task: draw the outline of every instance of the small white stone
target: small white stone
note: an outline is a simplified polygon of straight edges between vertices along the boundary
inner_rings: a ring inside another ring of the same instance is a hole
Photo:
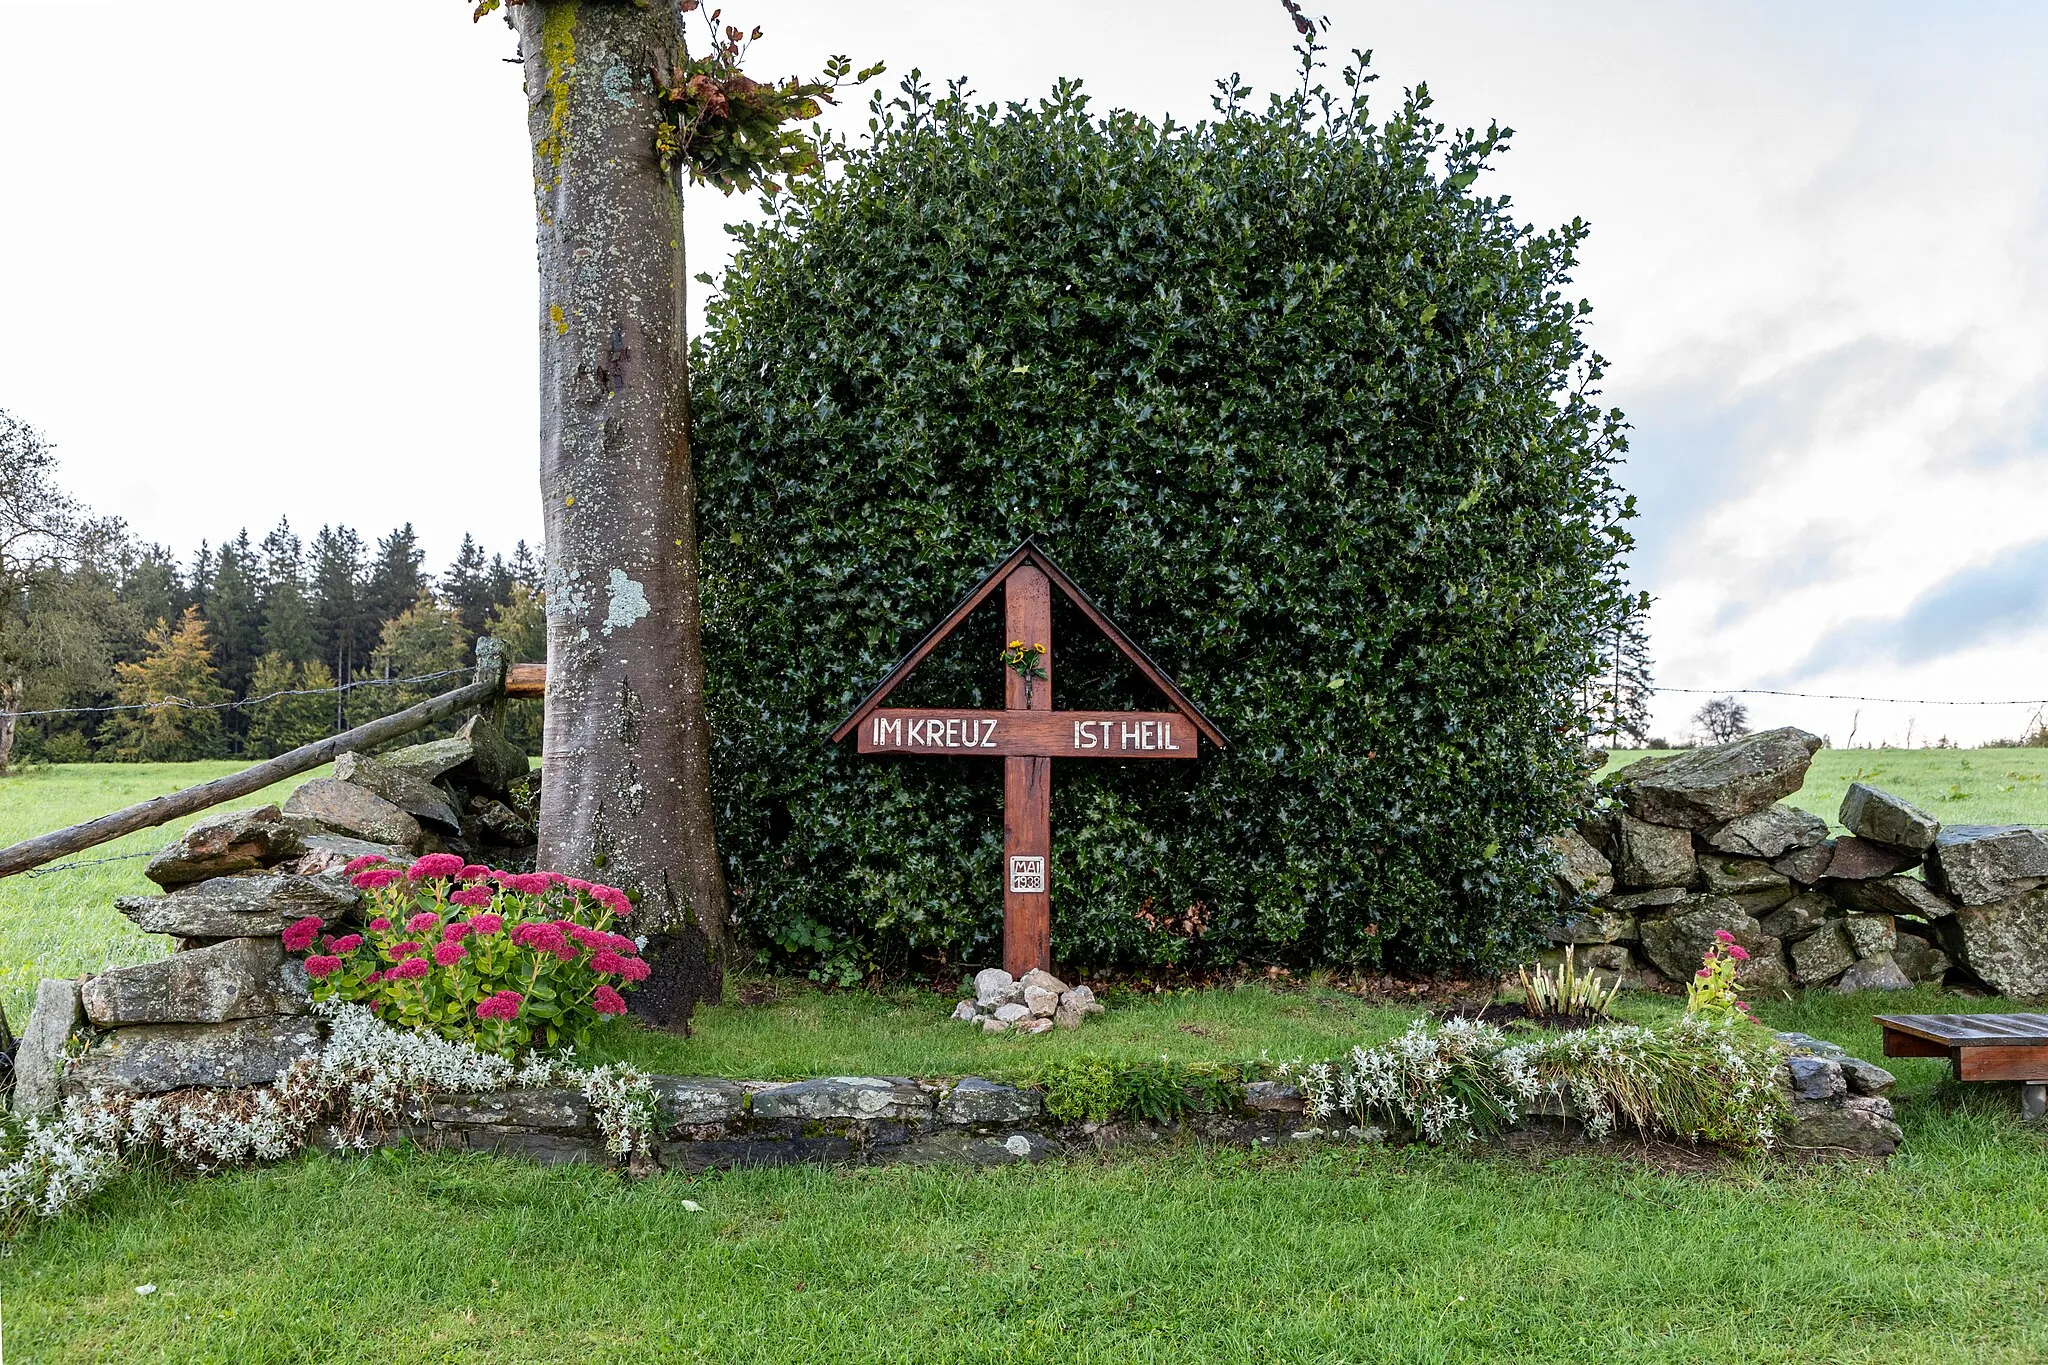
[[[1027,990],[1033,987],[1049,991],[1056,997],[1062,995],[1069,989],[1067,985],[1048,972],[1034,968],[1018,980]]]
[[[1005,1003],[1015,986],[1015,980],[1008,972],[1000,968],[988,968],[977,973],[974,978],[975,998],[978,1004],[992,1006]]]
[[[1011,1028],[1010,1023],[998,1017],[990,1016],[982,1019],[981,1023],[984,1031],[988,1033],[996,1033],[1007,1031]]]
[[[1016,1003],[1002,1005],[994,1011],[994,1018],[1006,1024],[1014,1023],[1030,1016],[1030,1011],[1025,1005]]]
[[[1031,1144],[1028,1138],[1021,1134],[1011,1136],[1004,1141],[1003,1145],[1005,1149],[1014,1155],[1021,1157],[1028,1157],[1031,1153]]]
[[[681,1206],[684,1211],[694,1213],[703,1211],[702,1206],[695,1201],[686,1199],[681,1201]]]
[[[1034,1017],[1047,1018],[1052,1017],[1060,1002],[1060,997],[1052,991],[1033,985],[1025,985],[1023,1004]]]
[[[956,1005],[951,1017],[954,1021],[974,1022],[978,1017],[975,1001],[963,1000]]]
[[[1017,1025],[1018,1031],[1025,1034],[1037,1034],[1049,1031],[1054,1025],[1052,1020],[1048,1018],[1033,1018]]]

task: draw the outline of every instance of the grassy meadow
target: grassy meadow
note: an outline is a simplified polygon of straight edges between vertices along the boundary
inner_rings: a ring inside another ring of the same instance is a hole
[[[24,1021],[39,977],[67,976],[150,960],[167,952],[167,940],[139,933],[112,905],[114,897],[160,891],[142,873],[147,855],[166,845],[207,813],[138,832],[58,861],[88,865],[0,878],[0,1005],[17,1028]],[[85,764],[34,766],[0,779],[0,846],[4,846],[244,769],[248,765],[236,760],[169,764]],[[332,774],[325,766],[223,807],[236,808],[283,801],[303,780]]]
[[[1816,753],[1802,789],[1787,800],[1828,820],[1838,834],[1843,832],[1837,820],[1842,799],[1852,782],[1861,782],[1884,789],[1920,806],[1945,824],[2032,824],[2048,826],[2048,787],[2044,787],[2044,774],[2048,774],[2048,748],[2001,748],[1997,749],[1824,749]],[[1611,773],[1647,756],[1669,754],[1670,750],[1612,750],[1603,773]]]

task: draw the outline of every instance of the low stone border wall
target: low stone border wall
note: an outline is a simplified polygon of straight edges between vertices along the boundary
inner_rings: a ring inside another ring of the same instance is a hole
[[[1328,1141],[1350,1144],[1406,1138],[1379,1128],[1319,1125],[1305,1117],[1302,1094],[1290,1084],[1268,1081],[1246,1084],[1236,1113],[1193,1114],[1178,1122],[1063,1123],[1046,1113],[1041,1092],[970,1077],[953,1084],[886,1077],[842,1077],[781,1083],[662,1077],[655,1081],[662,1123],[651,1158],[627,1163],[635,1173],[815,1164],[946,1164],[982,1166],[1039,1162],[1057,1156],[1184,1136],[1244,1148]],[[418,1121],[386,1131],[374,1145],[492,1152],[545,1163],[612,1164],[590,1106],[577,1090],[548,1089],[434,1097]],[[1805,1035],[1780,1035],[1796,1052],[1785,1064],[1783,1078],[1794,1116],[1781,1147],[1797,1153],[1882,1158],[1902,1141],[1889,1100],[1891,1073]],[[1578,1126],[1569,1112],[1536,1117],[1531,1125],[1569,1134]]]

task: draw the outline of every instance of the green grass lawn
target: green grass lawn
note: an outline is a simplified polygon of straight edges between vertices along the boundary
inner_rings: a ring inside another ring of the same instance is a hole
[[[2005,749],[1824,749],[1816,753],[1803,787],[1788,801],[1824,818],[1842,833],[1836,818],[1849,783],[1858,781],[1881,788],[1922,807],[1945,824],[2048,824],[2048,748],[2009,748]],[[1603,773],[1610,773],[1644,757],[1673,751],[1612,750]]]
[[[1354,1148],[1250,1153],[1189,1145],[994,1171],[801,1169],[626,1181],[598,1170],[534,1168],[496,1158],[409,1154],[299,1161],[196,1181],[130,1176],[81,1213],[28,1232],[0,1260],[0,1295],[12,1360],[347,1361],[1140,1361],[2027,1362],[2048,1358],[2048,1136],[2019,1122],[2010,1091],[1943,1087],[1935,1063],[1898,1063],[1906,1148],[1882,1168],[1742,1158],[1688,1172],[1624,1151],[1561,1148],[1507,1156]],[[775,1055],[762,1035],[780,1019],[798,1036],[827,1033],[849,1063],[903,1057],[886,1038],[854,1044],[897,1005],[871,1001],[863,1015],[835,1015],[806,995],[762,1007],[746,1032],[714,1011],[693,1045],[740,1038],[757,1058]],[[1872,1008],[1982,1008],[1925,990],[1906,998],[1813,996],[1765,1007],[1767,1017],[1875,1054]],[[1279,1017],[1314,994],[1251,989],[1210,999],[1120,1002],[1137,1036],[1171,1038],[1180,1022]]]
[[[1908,1146],[1883,1167],[1804,1165],[1766,1156],[1684,1168],[1625,1149],[1574,1148],[1475,1156],[1418,1149],[1239,1151],[1189,1145],[994,1171],[801,1169],[626,1181],[608,1173],[441,1153],[305,1159],[193,1181],[137,1172],[79,1211],[0,1246],[0,1324],[9,1361],[1153,1361],[2018,1362],[2048,1359],[2048,1133],[2020,1122],[2011,1089],[1947,1086],[1938,1062],[1900,1061],[1898,1101]],[[1072,1035],[986,1036],[946,1020],[951,994],[834,992],[748,979],[769,1001],[701,1010],[691,1039],[614,1026],[591,1051],[671,1073],[763,1077],[866,1073],[1026,1077],[1043,1061],[1078,1052],[1194,1061],[1321,1056],[1399,1032],[1416,1011],[1368,1003],[1319,983],[1109,996],[1112,1011]],[[34,975],[82,970],[157,952],[106,904],[113,895],[147,888],[136,860],[0,885],[1,970],[11,1010]],[[2028,751],[1851,751],[1840,773],[1819,762],[1801,802],[1828,815],[1855,767],[1916,773],[1926,786],[1869,775],[1951,819],[2046,820]],[[0,833],[18,838],[212,775],[228,765],[49,770],[0,783]],[[1907,994],[1758,1001],[1762,1016],[1878,1057],[1872,1011],[2012,1008],[1923,989]],[[1676,1012],[1671,998],[1624,996],[1621,1013],[1647,1022]],[[1931,804],[1951,784],[1969,800]]]
[[[24,1022],[38,978],[70,976],[153,959],[168,950],[165,938],[141,934],[112,905],[114,897],[160,891],[141,874],[147,858],[129,857],[90,866],[0,879],[0,1005],[17,1028]],[[0,847],[244,769],[244,762],[217,761],[173,764],[86,764],[39,766],[0,779]],[[156,851],[206,814],[202,813],[157,828],[141,831],[59,861],[97,860]],[[223,807],[228,809],[281,801],[304,780],[332,773],[325,766]]]

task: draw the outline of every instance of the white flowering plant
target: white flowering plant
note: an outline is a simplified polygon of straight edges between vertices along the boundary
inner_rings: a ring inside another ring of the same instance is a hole
[[[194,1173],[282,1159],[303,1148],[324,1123],[331,1146],[369,1148],[391,1125],[422,1116],[428,1096],[569,1085],[581,1088],[612,1156],[624,1158],[649,1151],[661,1124],[651,1078],[628,1066],[575,1067],[572,1053],[547,1056],[529,1051],[520,1064],[459,1039],[385,1025],[361,1004],[327,1001],[314,1006],[328,1021],[328,1038],[318,1054],[296,1061],[272,1085],[234,1090],[189,1090],[154,1096],[96,1092],[69,1098],[57,1115],[26,1121],[0,1169],[0,1227],[54,1214],[94,1193],[133,1161],[155,1159]]]
[[[1688,1017],[1665,1029],[1618,1023],[1531,1039],[1511,1039],[1497,1027],[1454,1017],[1433,1029],[1421,1019],[1389,1043],[1354,1048],[1338,1060],[1281,1067],[1299,1081],[1308,1115],[1321,1119],[1343,1116],[1401,1124],[1431,1143],[1464,1142],[1538,1112],[1576,1117],[1594,1138],[1606,1138],[1623,1125],[1646,1135],[1744,1148],[1769,1148],[1787,1114],[1786,1101],[1774,1078],[1783,1055],[1767,1033],[1741,1020]]]

